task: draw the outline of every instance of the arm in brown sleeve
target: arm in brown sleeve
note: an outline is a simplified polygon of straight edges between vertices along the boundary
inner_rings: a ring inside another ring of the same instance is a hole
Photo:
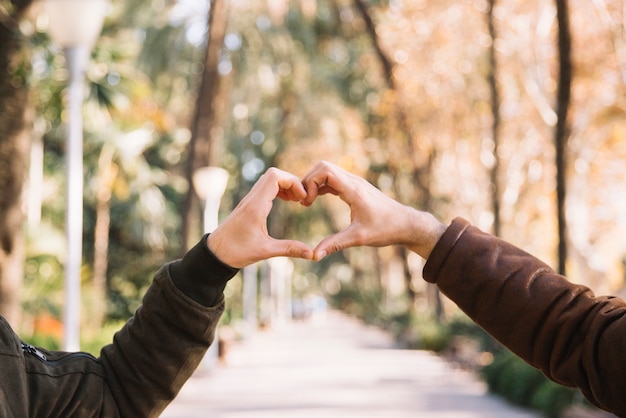
[[[626,378],[626,302],[614,297],[597,297],[586,287],[573,284],[536,258],[508,243],[478,230],[463,219],[456,218],[436,245],[424,268],[424,276],[427,281],[434,283],[473,320],[502,343],[530,364],[540,369],[551,379],[565,385],[578,387],[591,402],[604,409],[621,416],[626,416],[626,399],[623,388]]]

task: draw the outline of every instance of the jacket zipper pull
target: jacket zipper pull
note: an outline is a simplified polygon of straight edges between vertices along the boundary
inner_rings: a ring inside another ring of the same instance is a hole
[[[23,343],[21,344],[23,352],[26,353],[33,355],[42,361],[46,361],[47,359],[46,355],[34,346],[27,344]]]

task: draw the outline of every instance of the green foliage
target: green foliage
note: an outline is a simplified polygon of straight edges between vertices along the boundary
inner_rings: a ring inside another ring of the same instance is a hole
[[[114,321],[107,323],[100,329],[81,335],[81,351],[87,352],[97,357],[99,356],[101,348],[113,341],[114,334],[122,328],[125,322],[123,321]],[[62,350],[62,342],[60,338],[56,336],[44,333],[36,333],[28,336],[20,335],[26,343],[49,350]]]
[[[157,268],[164,262],[179,257],[181,245],[178,232],[180,221],[178,214],[186,184],[182,185],[178,171],[184,146],[176,129],[165,130],[176,109],[172,106],[168,113],[160,110],[157,100],[185,100],[190,90],[180,90],[180,95],[160,94],[159,78],[151,80],[135,66],[140,50],[136,37],[149,25],[168,26],[167,9],[152,8],[151,1],[138,2],[115,6],[92,53],[92,58],[86,76],[88,96],[84,108],[84,150],[85,176],[83,253],[84,257],[83,283],[87,294],[94,254],[94,229],[97,218],[96,208],[101,174],[98,164],[103,154],[113,147],[111,164],[118,174],[112,185],[109,212],[111,216],[108,255],[108,314],[111,318],[124,319],[132,315]],[[34,105],[37,109],[37,134],[44,137],[44,191],[42,197],[42,224],[32,233],[42,242],[54,242],[58,251],[40,253],[40,249],[29,249],[29,262],[23,298],[28,317],[44,310],[60,319],[63,301],[62,284],[63,240],[51,241],[47,229],[55,236],[63,235],[65,204],[65,161],[64,90],[67,82],[63,56],[43,32],[35,32],[30,39],[34,57],[30,83]],[[170,66],[163,88],[181,78],[194,79],[195,75],[190,73],[194,57],[177,55],[179,73]],[[49,266],[55,266],[54,291],[43,288]],[[197,46],[187,45],[186,50],[199,51]],[[162,47],[154,56],[164,56]]]
[[[61,338],[47,334],[34,334],[30,336],[21,335],[22,340],[26,343],[34,346],[43,348],[47,350],[60,350],[62,346]]]
[[[546,379],[536,389],[531,399],[530,406],[534,409],[542,412],[546,417],[553,418],[561,417],[563,412],[574,404],[578,403],[576,400],[578,393],[576,390],[555,383]]]
[[[408,311],[404,313],[392,316],[388,326],[397,341],[408,348],[415,349],[422,349],[437,352],[441,352],[449,345],[450,337],[448,328],[444,325],[436,321],[432,315],[416,315]]]
[[[412,322],[411,327],[414,333],[414,337],[409,344],[411,348],[428,350],[436,352],[441,352],[448,348],[450,343],[450,339],[452,335],[449,328],[438,323],[432,319],[426,318]]]
[[[489,334],[475,323],[468,316],[461,312],[457,312],[448,320],[444,324],[448,329],[449,334],[453,336],[465,336],[477,342],[480,350],[493,353],[496,353],[503,349],[502,345]]]
[[[483,374],[490,390],[503,396],[511,402],[520,405],[529,405],[536,389],[546,379],[540,371],[527,365],[527,364],[508,351],[504,351],[495,355],[493,363],[487,366],[483,370]]]
[[[356,287],[348,286],[342,286],[340,291],[331,297],[331,303],[343,311],[359,318],[369,324],[385,324],[387,316],[381,310],[383,294],[380,289],[360,289]]]
[[[501,350],[495,354],[493,363],[487,366],[481,371],[490,390],[515,404],[535,409],[542,412],[545,416],[557,418],[566,409],[572,405],[577,394],[576,390],[559,385],[546,378],[538,369],[534,368],[507,350]]]
[[[114,334],[120,330],[124,325],[126,321],[109,321],[99,330],[81,336],[81,351],[87,352],[97,357],[100,355],[100,350],[106,345],[112,343]]]
[[[54,255],[44,254],[39,254],[31,257],[26,261],[22,295],[22,302],[24,309],[32,315],[36,315],[41,312],[48,312],[57,318],[61,318],[63,294],[63,268],[59,261]]]

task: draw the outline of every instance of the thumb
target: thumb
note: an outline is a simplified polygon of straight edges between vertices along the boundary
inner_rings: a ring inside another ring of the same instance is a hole
[[[354,246],[355,241],[352,237],[352,235],[350,228],[347,229],[329,236],[322,240],[315,248],[313,254],[313,260],[318,261],[329,255],[347,248]]]
[[[313,250],[307,245],[299,241],[295,240],[283,240],[273,239],[272,247],[273,257],[280,256],[284,256],[294,258],[313,259]]]

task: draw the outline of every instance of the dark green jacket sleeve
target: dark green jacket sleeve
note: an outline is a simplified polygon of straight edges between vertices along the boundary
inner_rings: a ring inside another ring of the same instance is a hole
[[[174,397],[199,364],[213,339],[216,325],[224,309],[223,289],[226,283],[238,271],[221,263],[206,247],[206,238],[181,260],[165,266],[158,271],[144,298],[141,306],[123,328],[115,335],[113,343],[103,348],[100,360],[106,376],[107,384],[122,417],[157,417]],[[202,303],[207,301],[211,306]]]
[[[187,253],[183,259],[166,265],[159,270],[135,314],[115,336],[113,342],[103,348],[99,358],[83,353],[71,353],[47,350],[23,344],[5,320],[0,318],[0,417],[63,418],[142,418],[157,417],[175,396],[199,364],[212,341],[217,323],[224,309],[223,288],[238,271],[223,264],[207,249],[205,236],[200,243]]]
[[[626,378],[626,303],[619,298],[595,296],[587,287],[574,284],[556,273],[548,266],[534,257],[506,242],[480,231],[465,220],[456,218],[437,244],[424,267],[424,278],[434,283],[471,318],[493,336],[530,364],[541,369],[550,379],[565,385],[578,387],[592,403],[619,416],[626,416],[626,399],[623,388]]]

